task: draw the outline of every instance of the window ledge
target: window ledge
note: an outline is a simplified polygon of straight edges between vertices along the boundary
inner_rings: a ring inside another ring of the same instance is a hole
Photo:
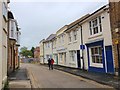
[[[91,66],[92,67],[103,68],[103,64],[101,63],[91,63],[90,67]]]
[[[69,42],[68,45],[72,44],[72,42]]]
[[[72,43],[77,43],[77,40],[76,40]]]
[[[99,34],[89,35],[91,36],[87,39],[90,39],[102,36],[104,34],[101,33],[97,33]]]

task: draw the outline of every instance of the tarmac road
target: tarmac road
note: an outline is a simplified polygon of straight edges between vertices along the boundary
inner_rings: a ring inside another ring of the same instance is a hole
[[[21,66],[25,68],[27,68],[29,76],[31,80],[33,88],[101,88],[109,90],[113,90],[113,88],[109,86],[100,84],[94,81],[83,78],[82,77],[73,75],[62,71],[57,70],[53,69],[55,70],[49,70],[48,67],[42,65],[30,64],[22,64]]]

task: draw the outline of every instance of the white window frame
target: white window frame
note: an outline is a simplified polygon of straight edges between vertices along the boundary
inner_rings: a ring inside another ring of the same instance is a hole
[[[74,30],[73,33],[74,37],[74,41],[77,41],[77,30]]]
[[[95,18],[90,21],[89,22],[89,27],[91,37],[93,35],[94,35],[98,34],[102,32],[102,21],[101,16],[99,16]],[[99,31],[95,32],[95,30],[96,29]],[[96,22],[96,23],[95,24],[95,22]]]
[[[101,63],[99,62],[100,63],[94,62],[93,61],[92,57],[93,57],[91,50],[93,48],[97,48],[101,47],[101,50],[102,50],[102,47],[100,46],[92,46],[94,47],[90,47],[89,50],[90,63],[90,66],[99,67],[99,68],[103,68],[103,58]],[[101,54],[98,54],[94,55],[96,58],[98,56],[102,58],[102,54],[100,55]],[[99,52],[99,51],[98,50],[98,52]],[[96,60],[95,59],[95,61],[96,61]],[[101,52],[102,52],[102,51],[101,51]]]
[[[62,43],[64,43],[64,35],[61,36],[62,40]]]
[[[62,59],[63,54],[61,53],[59,53],[59,57],[60,61],[63,61],[63,57]]]
[[[71,42],[72,42],[71,32],[69,32],[68,35],[68,41]]]
[[[70,55],[70,60],[74,62],[76,58],[75,59],[76,55],[75,53],[77,52],[74,50],[73,51],[69,51]]]

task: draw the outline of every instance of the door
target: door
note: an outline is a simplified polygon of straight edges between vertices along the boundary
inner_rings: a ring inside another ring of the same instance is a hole
[[[105,48],[106,52],[106,56],[107,68],[107,73],[109,73],[113,74],[114,72],[113,59],[112,50],[112,46],[106,46]]]
[[[80,50],[77,50],[77,56],[78,68],[82,67],[81,66],[80,55]]]
[[[64,65],[66,65],[66,53],[64,53]]]
[[[56,53],[56,63],[58,66],[58,55]]]

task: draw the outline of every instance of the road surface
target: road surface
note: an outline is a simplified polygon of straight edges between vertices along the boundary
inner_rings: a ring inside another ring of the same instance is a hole
[[[35,88],[109,88],[111,90],[112,87],[105,85],[100,84],[94,81],[83,78],[82,77],[73,75],[62,71],[57,70],[53,69],[55,70],[49,70],[48,67],[42,65],[34,64],[21,64],[21,67],[27,68],[29,75],[30,78],[33,86]]]

